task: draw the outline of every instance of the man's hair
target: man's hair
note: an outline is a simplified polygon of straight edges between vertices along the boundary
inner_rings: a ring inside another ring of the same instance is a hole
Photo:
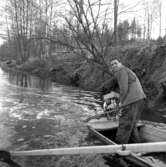
[[[110,61],[112,62],[110,64],[112,65],[116,63],[117,64],[122,64],[119,60],[115,59]]]

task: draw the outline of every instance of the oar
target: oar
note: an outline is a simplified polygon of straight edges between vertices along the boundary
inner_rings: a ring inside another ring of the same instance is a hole
[[[39,150],[23,151],[13,151],[9,153],[14,156],[37,156],[54,155],[67,155],[86,154],[96,154],[107,153],[112,154],[121,152],[123,156],[123,152],[143,153],[160,152],[166,152],[166,142],[158,142],[154,143],[144,143],[134,144],[118,145],[94,146],[78,147],[66,148],[48,149]]]
[[[104,112],[103,113],[94,115],[95,116],[91,116],[85,120],[83,121],[86,122],[87,122],[91,120],[92,119],[101,119],[99,118],[104,117],[108,114],[118,111],[122,109],[122,107],[118,107],[120,108],[116,108],[111,110],[107,112],[102,111]]]

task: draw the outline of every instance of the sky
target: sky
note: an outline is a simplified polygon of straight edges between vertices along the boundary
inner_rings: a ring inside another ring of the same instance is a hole
[[[139,20],[140,24],[144,17],[143,10],[141,5],[138,5],[138,9],[137,7],[133,10],[138,10],[137,14],[134,12],[128,12],[124,14],[124,13],[119,16],[119,20],[122,21],[126,19],[132,20],[135,17]],[[5,34],[6,32],[6,24],[4,23],[5,21],[5,12],[3,11],[3,7],[5,4],[6,0],[0,0],[0,45],[5,41],[1,38],[1,34]],[[166,1],[164,0],[160,0],[162,4],[162,21],[161,36],[164,36],[166,33]],[[136,4],[142,4],[139,2],[148,1],[153,1],[151,0],[119,0],[121,4],[123,4],[125,6],[134,6]],[[159,36],[159,21],[156,20],[156,22],[154,22],[153,27],[152,34],[152,38],[155,38]]]
[[[138,19],[140,23],[143,21],[144,15],[144,11],[141,5],[143,1],[150,2],[154,0],[120,0],[120,2],[125,4],[126,6],[130,5],[128,6],[134,6],[135,4],[140,4],[140,5],[138,5],[138,10],[137,14],[133,12],[129,13],[123,14],[121,17],[122,20],[127,18],[127,19],[131,18],[136,17],[136,19]],[[161,16],[161,36],[164,36],[166,33],[166,1],[164,0],[157,0],[155,1],[160,1],[162,3]],[[152,35],[151,33],[152,38],[157,38],[159,35],[159,20],[155,20],[152,27]],[[134,9],[137,10],[137,7]]]
[[[4,21],[4,15],[3,6],[5,5],[5,1],[1,0],[0,1],[0,35],[3,34],[4,34],[4,32],[5,28],[3,23]],[[0,46],[4,41],[0,36]]]

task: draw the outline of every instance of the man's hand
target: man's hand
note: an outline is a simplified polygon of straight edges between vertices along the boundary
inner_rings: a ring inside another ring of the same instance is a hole
[[[120,101],[118,105],[120,107],[122,107],[122,103]]]

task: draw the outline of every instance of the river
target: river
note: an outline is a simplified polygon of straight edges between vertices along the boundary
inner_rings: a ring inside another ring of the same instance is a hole
[[[74,87],[65,86],[55,83],[54,83],[47,79],[43,79],[29,75],[10,71],[3,71],[0,67],[0,140],[0,148],[7,150],[24,150],[45,149],[77,146],[94,145],[96,141],[90,141],[86,139],[88,135],[88,130],[83,121],[85,119],[89,116],[101,111],[101,107],[99,103],[101,103],[98,93],[78,89]],[[22,166],[27,167],[29,166],[34,167],[38,166],[49,167],[54,165],[57,166],[94,166],[98,162],[102,166],[104,162],[101,156],[95,155],[91,156],[68,156],[58,156],[36,157],[32,158],[26,157],[13,157]]]
[[[47,79],[43,79],[33,76],[21,73],[7,71],[3,71],[0,67],[0,149],[10,150],[24,150],[47,149],[66,147],[95,145],[102,144],[97,140],[88,138],[89,131],[83,121],[84,120],[91,115],[101,112],[101,101],[98,93],[89,91],[81,90],[77,88],[58,84]],[[14,160],[23,167],[67,167],[109,167],[102,155],[76,155],[74,156],[49,156],[27,157],[13,157]],[[0,166],[6,165],[3,162]]]

